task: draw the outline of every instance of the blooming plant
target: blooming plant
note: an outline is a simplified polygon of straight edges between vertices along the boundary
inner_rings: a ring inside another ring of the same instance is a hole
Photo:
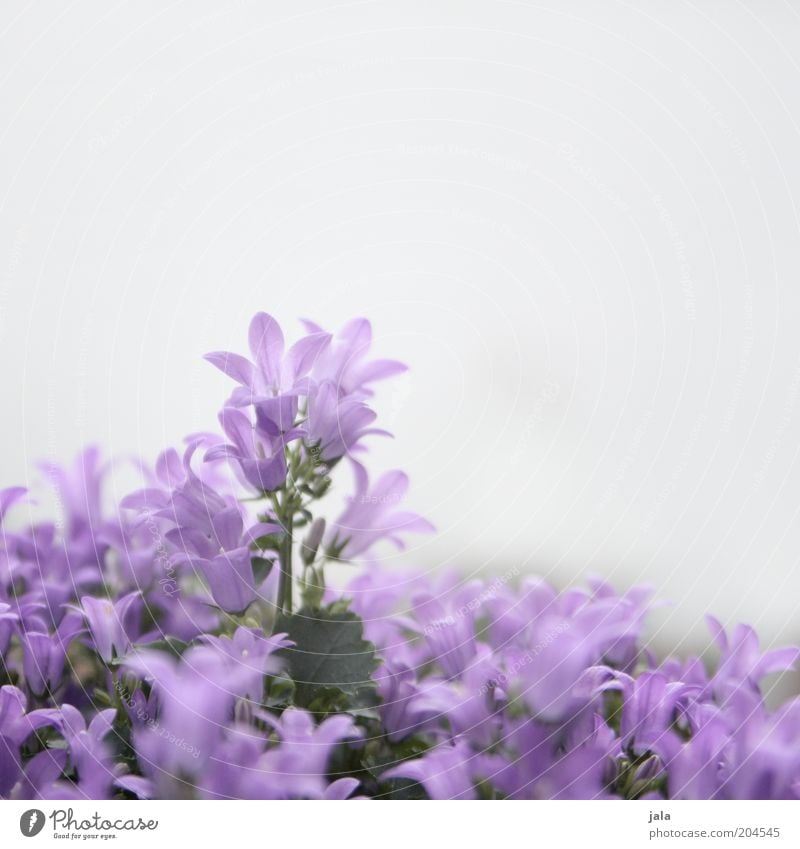
[[[105,468],[96,449],[84,450],[72,468],[46,468],[64,514],[59,522],[25,523],[26,489],[0,490],[0,797],[13,799],[196,798],[333,799],[358,798],[511,799],[524,798],[798,798],[800,794],[800,699],[770,710],[761,695],[764,676],[790,668],[798,659],[797,648],[761,652],[756,634],[744,625],[729,633],[710,619],[720,658],[713,672],[696,659],[658,661],[641,643],[649,593],[636,588],[620,596],[602,582],[558,593],[544,581],[511,573],[493,580],[467,581],[450,572],[433,577],[378,566],[381,545],[402,546],[408,534],[433,530],[425,519],[401,507],[409,483],[402,472],[390,471],[372,482],[362,461],[367,439],[384,435],[369,404],[376,383],[404,370],[398,362],[370,358],[371,328],[364,318],[349,322],[335,336],[308,322],[303,336],[288,349],[277,321],[262,312],[249,325],[250,358],[222,351],[206,357],[235,383],[219,417],[220,435],[196,433],[143,469],[143,485],[110,511],[101,495]],[[320,516],[321,503],[342,465],[354,471],[354,492],[333,522]],[[340,592],[326,582],[326,566],[346,560],[362,564]]]

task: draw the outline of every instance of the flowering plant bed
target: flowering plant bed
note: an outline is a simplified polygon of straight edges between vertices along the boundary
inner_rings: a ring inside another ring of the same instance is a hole
[[[223,351],[206,356],[236,384],[218,419],[223,436],[193,434],[180,452],[170,448],[142,470],[144,484],[109,511],[100,495],[105,468],[95,448],[84,450],[72,468],[45,467],[62,507],[63,520],[39,523],[24,520],[29,493],[18,486],[0,491],[0,797],[8,799],[203,798],[327,799],[368,798],[500,799],[507,798],[797,798],[800,794],[800,699],[768,710],[760,688],[765,675],[794,666],[797,648],[761,652],[754,630],[741,625],[730,634],[709,618],[721,659],[711,672],[697,658],[657,660],[641,643],[650,594],[640,587],[619,595],[602,582],[562,592],[535,578],[508,575],[466,581],[453,572],[434,576],[382,567],[372,560],[378,546],[433,529],[425,519],[401,507],[409,481],[401,471],[387,472],[372,483],[361,460],[366,438],[383,435],[369,406],[373,384],[404,370],[396,361],[370,359],[371,325],[357,318],[333,336],[314,324],[288,349],[278,323],[262,312],[249,325],[251,359]],[[326,523],[319,504],[346,465],[356,480],[342,515]],[[325,568],[340,561],[359,561],[353,578],[338,592],[325,582]]]

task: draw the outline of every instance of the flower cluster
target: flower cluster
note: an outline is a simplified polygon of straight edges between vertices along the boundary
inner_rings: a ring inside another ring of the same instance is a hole
[[[103,485],[108,468],[95,448],[86,449],[71,467],[43,466],[62,513],[56,521],[34,522],[28,507],[34,496],[18,486],[0,492],[0,799],[193,798],[345,799],[350,798],[799,798],[800,786],[800,699],[769,709],[763,696],[764,677],[795,666],[798,649],[761,651],[755,632],[741,625],[730,634],[715,620],[709,620],[720,658],[712,671],[698,659],[658,661],[644,646],[643,630],[650,594],[638,588],[619,596],[603,583],[559,593],[543,581],[516,575],[473,582],[450,572],[433,577],[381,567],[381,546],[403,546],[407,534],[432,530],[427,520],[401,507],[409,482],[401,471],[387,471],[372,484],[361,459],[368,438],[384,435],[370,406],[374,384],[403,370],[401,363],[370,358],[371,328],[365,319],[352,320],[334,335],[307,321],[304,336],[287,349],[281,329],[271,316],[259,313],[249,325],[250,357],[219,351],[206,358],[236,383],[219,416],[220,433],[193,433],[181,448],[165,449],[152,467],[141,464],[142,485],[115,506],[106,504]],[[339,517],[327,522],[318,511],[342,460],[354,470],[354,489]],[[336,591],[326,579],[326,564],[362,560],[356,576]]]

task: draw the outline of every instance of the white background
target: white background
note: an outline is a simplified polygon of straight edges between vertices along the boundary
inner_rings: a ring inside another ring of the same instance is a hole
[[[599,849],[640,849],[645,846],[694,847],[711,844],[717,849],[746,846],[787,847],[797,845],[798,828],[797,805],[792,801],[661,801],[655,811],[670,818],[650,822],[650,801],[630,801],[622,805],[585,801],[538,801],[506,805],[501,816],[487,816],[487,808],[481,802],[453,801],[431,804],[424,801],[402,802],[403,824],[393,822],[387,829],[387,808],[380,804],[360,805],[357,809],[359,835],[379,833],[381,847],[405,849],[422,832],[427,842],[446,840],[458,846],[480,847],[531,832],[531,817],[535,817],[536,839],[552,846],[590,845]],[[322,839],[333,849],[353,846],[354,815],[352,806],[341,802],[325,802],[323,819],[318,801],[214,801],[152,801],[48,802],[36,802],[46,819],[44,829],[33,838],[20,834],[19,820],[33,802],[0,801],[0,826],[5,847],[86,845],[172,847],[179,845],[217,845],[223,839],[228,846],[246,846],[266,830],[274,843],[285,846],[297,840],[299,822],[306,842]],[[106,832],[62,827],[71,809],[74,822],[97,817],[114,822],[128,819],[157,820],[155,830]],[[732,830],[772,829],[772,838],[708,837],[704,839],[668,836],[663,833]],[[117,834],[113,840],[101,840],[101,834]],[[56,813],[60,825],[54,829],[52,814]]]
[[[229,382],[199,358],[208,349],[245,349],[247,321],[258,308],[272,312],[291,329],[302,314],[333,328],[356,313],[373,319],[379,353],[406,359],[412,372],[381,393],[378,409],[397,440],[376,445],[374,466],[406,468],[412,475],[412,505],[432,518],[441,532],[411,548],[409,564],[539,572],[564,586],[597,571],[620,587],[647,580],[676,605],[656,615],[655,640],[684,652],[706,646],[705,611],[756,625],[766,641],[798,639],[800,316],[798,10],[785,2],[310,2],[92,2],[41,4],[5,0],[0,15],[0,350],[3,365],[2,484],[31,483],[35,459],[64,459],[92,439],[114,454],[153,454],[191,430],[211,428]]]

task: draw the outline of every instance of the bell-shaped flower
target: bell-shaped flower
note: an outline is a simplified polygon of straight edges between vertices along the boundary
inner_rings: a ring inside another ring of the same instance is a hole
[[[716,674],[713,677],[712,688],[719,699],[724,699],[741,686],[748,686],[758,691],[761,680],[768,674],[793,669],[800,658],[800,649],[794,646],[762,652],[756,632],[749,626],[742,624],[738,625],[729,639],[722,624],[711,615],[706,618],[715,641],[720,649],[720,658]]]
[[[240,472],[245,483],[259,492],[272,492],[282,487],[286,479],[287,471],[285,448],[288,442],[299,437],[303,431],[293,429],[285,433],[280,432],[274,423],[257,411],[257,421],[254,425],[245,411],[226,406],[218,415],[223,431],[231,442],[210,447],[203,458],[207,461],[229,458]]]
[[[238,671],[244,672],[244,683],[238,695],[260,701],[263,694],[265,674],[274,674],[282,669],[283,664],[274,654],[281,649],[293,645],[292,641],[286,639],[286,634],[265,635],[260,629],[241,627],[234,632],[232,637],[205,636],[204,642],[221,653],[227,661],[236,666]]]
[[[332,526],[327,544],[327,549],[343,559],[351,559],[363,554],[379,541],[387,540],[400,549],[404,548],[403,534],[415,532],[431,532],[435,529],[426,519],[412,512],[397,509],[408,489],[408,477],[401,471],[390,471],[381,476],[374,486],[370,487],[366,468],[354,462],[356,493],[348,498],[348,505]]]
[[[56,691],[64,680],[67,651],[72,641],[83,629],[81,618],[78,614],[70,611],[63,619],[54,633],[38,631],[24,631],[20,637],[23,653],[23,671],[25,682],[32,693],[38,697]]]
[[[397,361],[388,359],[378,359],[368,360],[367,356],[372,344],[372,326],[367,318],[355,318],[346,323],[335,335],[330,345],[322,349],[313,364],[312,377],[317,382],[328,381],[332,383],[340,396],[352,396],[358,398],[371,397],[374,393],[370,384],[407,371],[407,366]],[[304,321],[304,325],[311,334],[323,333],[323,329],[311,321]]]
[[[624,706],[621,719],[620,735],[622,744],[641,754],[647,751],[654,752],[666,758],[672,741],[674,723],[688,710],[692,700],[700,694],[700,687],[677,681],[670,681],[666,675],[659,671],[643,671],[639,676],[633,677],[622,674],[618,675]]]
[[[353,397],[340,397],[334,383],[327,380],[310,389],[308,399],[307,419],[304,423],[305,441],[316,453],[317,459],[326,463],[331,463],[339,459],[349,452],[364,449],[357,443],[366,435],[378,435],[391,436],[387,431],[369,427],[376,418],[376,414],[362,401]]]
[[[281,741],[279,745],[270,748],[257,762],[256,769],[269,781],[280,788],[277,798],[292,799],[318,799],[323,797],[328,784],[326,777],[330,758],[334,748],[343,741],[356,739],[363,735],[351,717],[345,714],[331,716],[316,725],[310,713],[298,708],[288,708],[277,719],[264,711],[259,714],[261,719],[272,726]]]
[[[448,742],[433,748],[420,759],[407,761],[391,768],[381,778],[411,778],[422,784],[430,798],[436,800],[477,799],[477,783],[490,776],[493,771],[490,758],[482,753],[473,751],[468,741],[461,739],[452,744]]]
[[[115,601],[107,598],[98,598],[91,596],[82,596],[80,609],[86,620],[95,649],[105,663],[109,663],[116,657],[124,656],[130,648],[132,641],[140,636],[139,629],[134,623],[141,597],[140,592],[132,592]]]
[[[231,396],[230,403],[235,406],[254,405],[283,432],[293,427],[298,409],[298,396],[307,394],[308,385],[307,376],[321,353],[331,340],[331,335],[321,331],[315,331],[298,341],[286,351],[283,333],[277,321],[267,313],[259,312],[252,318],[249,329],[249,340],[252,362],[238,354],[227,352],[215,352],[205,355],[206,359],[239,384]]]
[[[158,707],[156,715],[137,727],[133,733],[141,768],[162,797],[172,798],[176,792],[175,780],[201,776],[206,765],[223,738],[232,717],[235,702],[247,692],[252,683],[252,669],[247,665],[231,663],[229,656],[212,646],[200,645],[188,649],[179,660],[158,651],[143,651],[127,656],[124,668],[150,684]]]
[[[114,776],[109,749],[104,741],[112,732],[112,725],[116,715],[116,709],[109,709],[97,712],[88,724],[79,710],[70,704],[64,704],[59,708],[34,711],[29,716],[41,725],[45,724],[52,725],[63,737],[67,745],[69,764],[78,776],[77,785],[54,780],[49,786],[43,784],[41,776],[37,782],[37,793],[40,798],[63,799],[67,798],[84,799],[104,799],[110,796]]]

